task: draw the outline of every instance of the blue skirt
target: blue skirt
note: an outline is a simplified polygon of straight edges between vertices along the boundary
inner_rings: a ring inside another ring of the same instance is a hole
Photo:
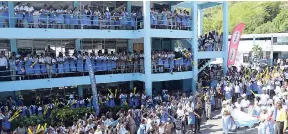
[[[94,16],[93,21],[93,26],[98,26],[99,24],[98,20],[98,16]]]
[[[57,24],[63,24],[64,23],[64,19],[63,14],[58,14],[57,17]]]
[[[195,115],[194,114],[190,114],[188,117],[188,124],[191,125],[191,124],[194,125],[195,123]]]
[[[8,12],[4,12],[3,14],[2,12],[3,19],[5,20],[9,20],[9,13]]]
[[[72,72],[75,72],[76,71],[76,67],[74,61],[71,61],[70,64],[70,68]]]
[[[46,65],[44,64],[39,66],[41,66],[41,72],[43,73],[47,73]]]
[[[46,23],[48,19],[48,18],[45,14],[41,14],[39,17],[39,21],[43,23]]]
[[[77,61],[77,71],[79,72],[83,72],[83,62],[82,61],[78,62],[80,61]]]
[[[25,17],[28,23],[32,23],[33,21],[33,15],[29,14],[31,15],[28,14],[25,14]]]
[[[79,25],[79,20],[78,16],[73,16],[73,18],[71,20],[71,24],[74,25]]]
[[[64,18],[64,22],[66,25],[70,25],[71,23],[71,16],[69,15],[65,15]]]
[[[17,13],[17,19],[22,21],[24,18],[24,17],[23,13]]]
[[[35,75],[36,74],[41,74],[40,67],[40,66],[37,62],[34,66]]]
[[[58,64],[58,73],[64,73],[63,64]]]
[[[64,64],[64,72],[70,72],[69,62],[67,61],[65,61]]]
[[[55,74],[57,69],[56,68],[56,64],[52,64],[52,69],[51,73],[54,73]]]

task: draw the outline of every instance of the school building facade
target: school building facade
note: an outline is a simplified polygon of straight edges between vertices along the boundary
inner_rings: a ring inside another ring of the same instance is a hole
[[[191,26],[191,30],[159,29],[155,29],[151,28],[150,13],[150,9],[156,5],[163,5],[163,3],[146,1],[140,2],[129,1],[125,4],[127,12],[131,12],[131,7],[138,6],[142,8],[142,14],[144,18],[141,24],[143,27],[139,29],[133,30],[95,29],[70,29],[38,28],[20,28],[14,27],[15,23],[13,10],[16,2],[10,1],[7,4],[9,8],[9,12],[10,20],[9,22],[10,28],[1,28],[0,37],[1,40],[0,45],[1,50],[18,53],[18,51],[31,47],[31,43],[33,49],[39,49],[39,51],[43,51],[43,44],[55,45],[56,44],[65,44],[65,47],[69,46],[74,49],[79,50],[85,49],[85,47],[91,47],[90,43],[99,40],[105,40],[106,45],[100,45],[96,43],[95,47],[101,47],[98,49],[112,49],[116,51],[122,49],[126,49],[131,52],[134,50],[144,50],[144,73],[138,73],[112,74],[95,75],[97,84],[128,83],[130,90],[134,87],[135,82],[141,82],[146,94],[151,96],[153,93],[152,89],[159,89],[164,88],[163,83],[166,83],[166,87],[176,82],[182,90],[190,91],[194,92],[196,89],[196,83],[198,80],[198,73],[200,72],[213,61],[217,58],[223,58],[223,60],[227,61],[228,45],[228,2],[205,2],[195,1],[173,2],[164,3],[171,9],[180,8],[190,9],[192,19]],[[180,42],[188,44],[188,48],[192,48],[193,60],[193,67],[192,71],[165,73],[152,73],[151,68],[151,51],[157,48],[168,49],[173,49],[175,40],[181,40]],[[8,92],[12,94],[17,94],[18,91],[27,90],[47,89],[47,90],[61,87],[61,89],[68,87],[73,87],[74,92],[78,92],[79,96],[86,92],[85,90],[89,88],[90,82],[89,76],[71,76],[69,77],[51,78],[27,80],[5,81],[0,82],[0,93]],[[202,34],[203,13],[203,9],[212,7],[217,5],[221,5],[223,10],[223,51],[197,51],[197,43],[198,36]],[[78,1],[74,1],[71,5],[76,6],[80,6]],[[113,43],[108,44],[112,39],[116,42],[117,46],[113,46]],[[227,62],[223,62],[224,70],[225,72],[227,70],[226,66]],[[67,49],[59,45],[58,49]],[[208,61],[202,62],[203,59],[209,59]],[[158,42],[154,40],[162,40]]]

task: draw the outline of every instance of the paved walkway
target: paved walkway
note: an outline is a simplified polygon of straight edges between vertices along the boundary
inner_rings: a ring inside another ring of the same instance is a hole
[[[223,134],[222,129],[222,123],[221,116],[220,114],[221,110],[217,110],[212,112],[212,118],[213,116],[212,120],[205,121],[207,120],[205,119],[203,119],[203,122],[201,126],[201,133],[204,134]],[[258,132],[257,128],[241,128],[234,132],[231,132],[231,134],[257,134]],[[233,128],[235,128],[234,126]]]

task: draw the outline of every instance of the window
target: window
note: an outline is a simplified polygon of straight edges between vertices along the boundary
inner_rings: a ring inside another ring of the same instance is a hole
[[[248,53],[244,53],[243,56],[243,63],[248,63],[249,61],[249,54]]]

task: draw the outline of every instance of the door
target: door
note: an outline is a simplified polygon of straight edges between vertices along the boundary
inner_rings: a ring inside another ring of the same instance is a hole
[[[134,43],[133,46],[133,50],[139,52],[144,50],[144,48],[143,43]]]

